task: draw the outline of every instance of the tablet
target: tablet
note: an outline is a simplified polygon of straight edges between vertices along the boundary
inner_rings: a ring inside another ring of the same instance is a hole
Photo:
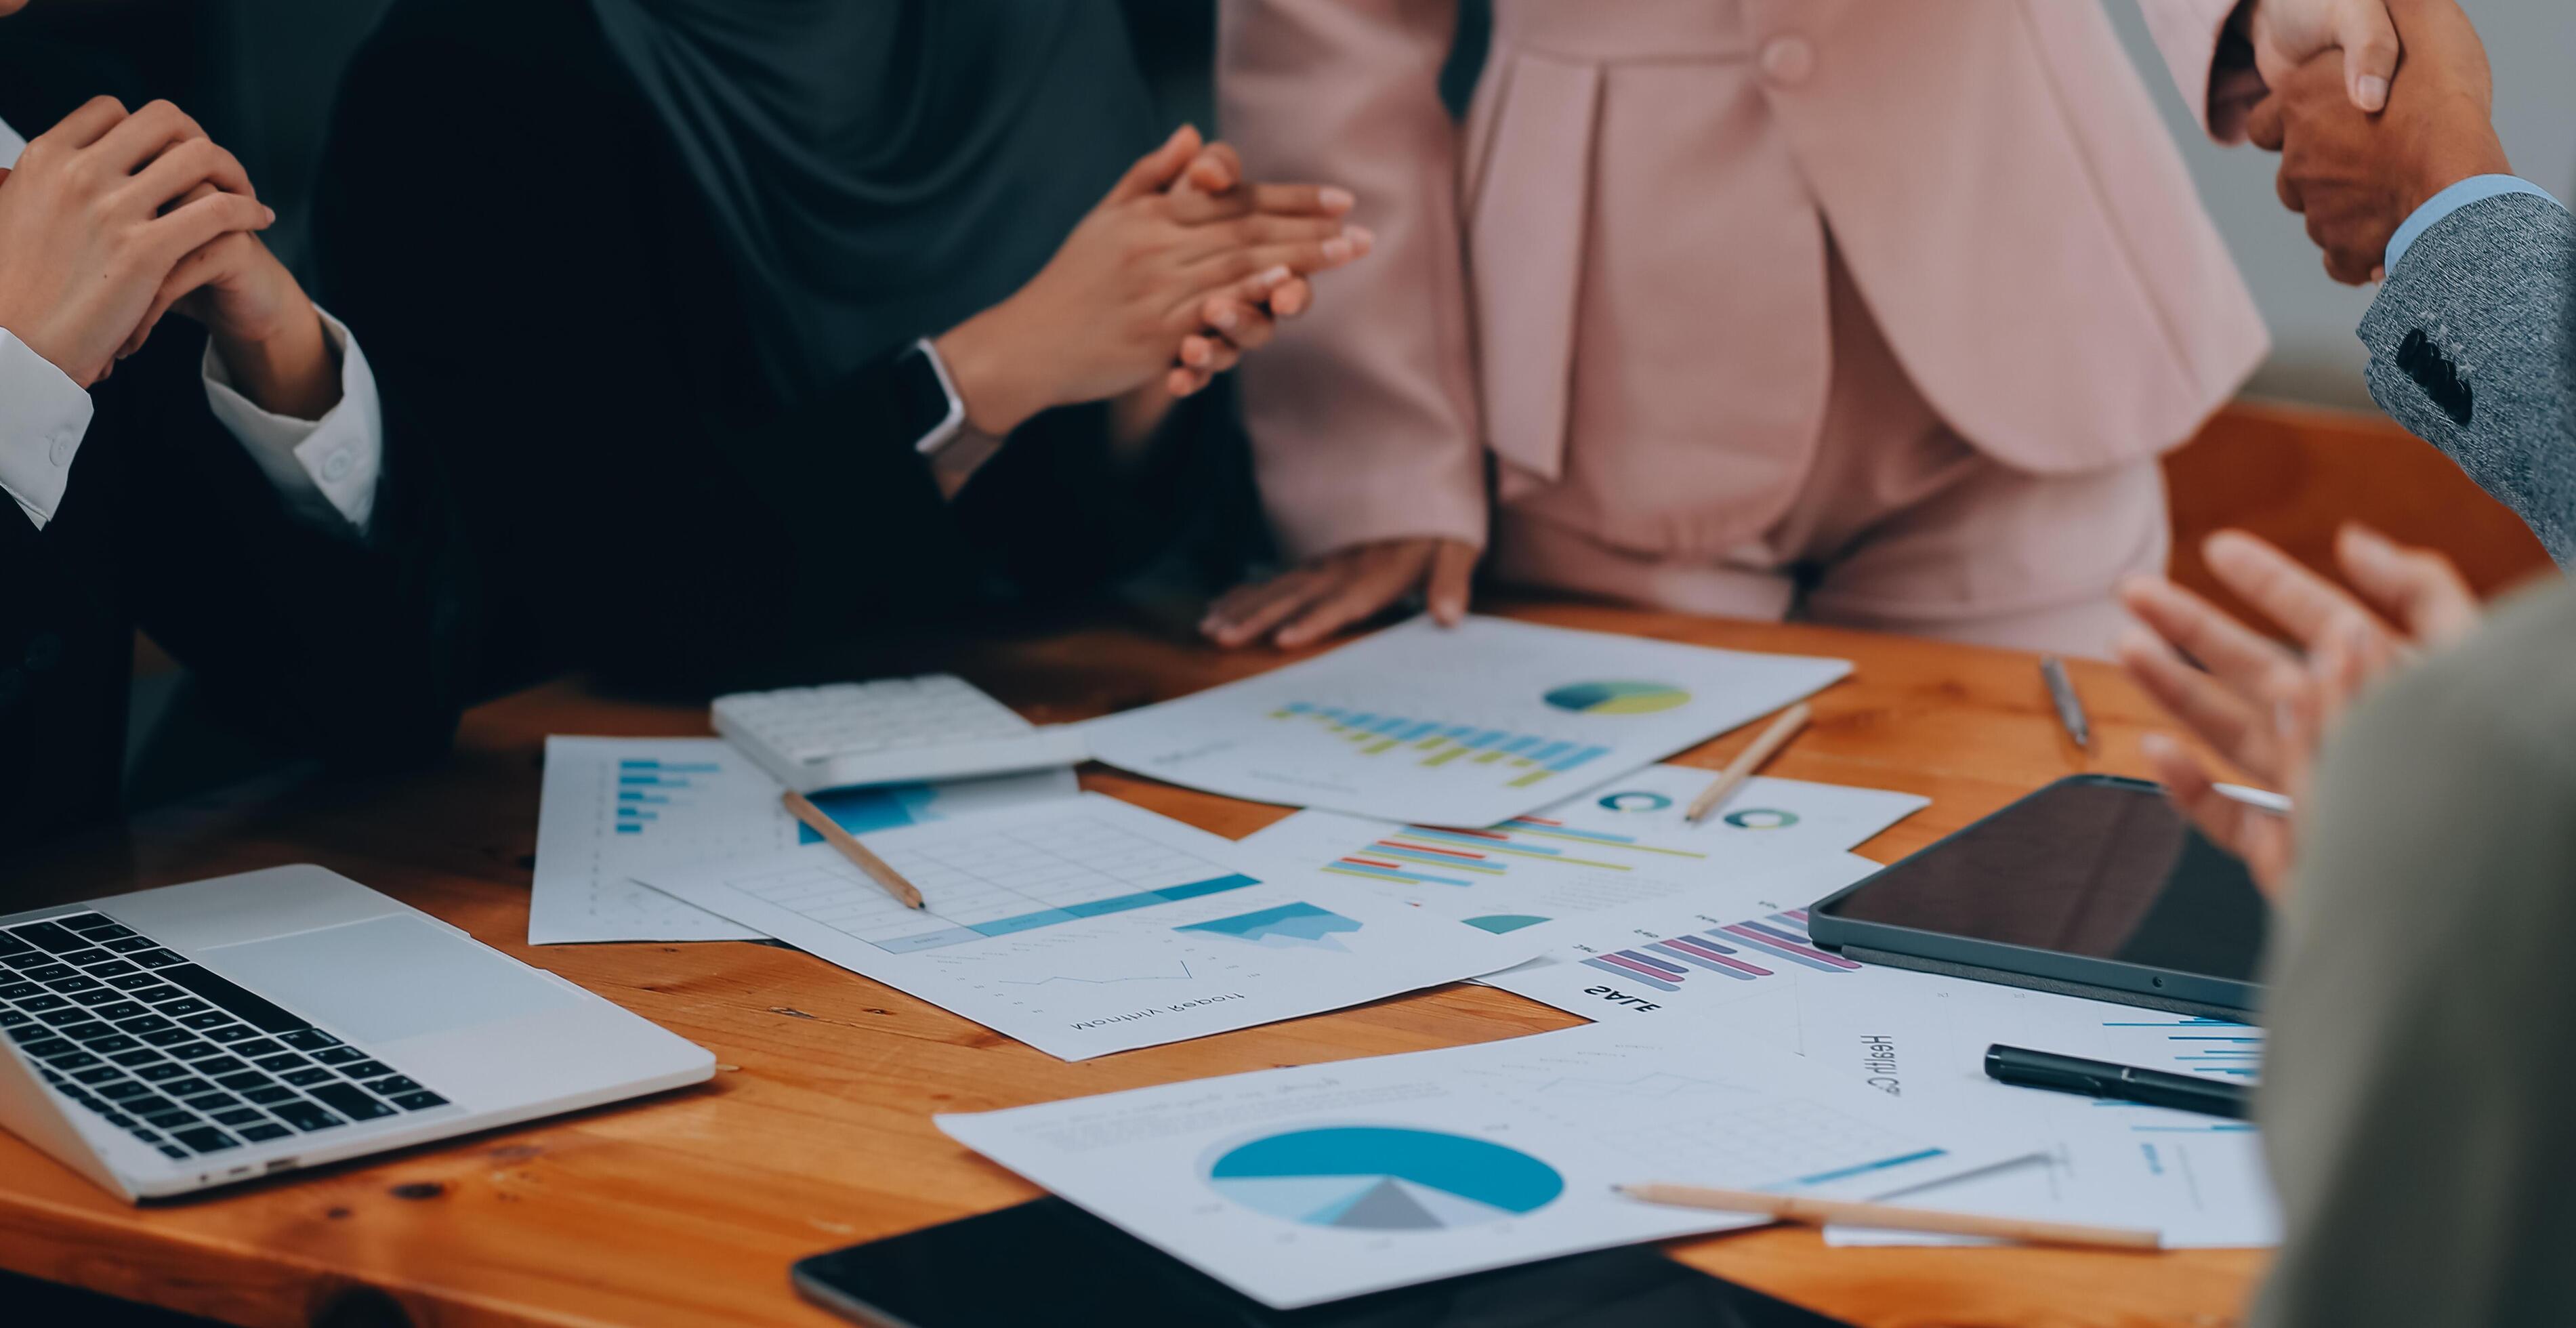
[[[2245,1020],[2258,1006],[2257,972],[2269,926],[2268,904],[2240,862],[2199,835],[2156,784],[2106,775],[2081,775],[2060,780],[1811,906],[1810,935],[1821,945],[1856,959],[2209,1017]]]
[[[869,1328],[1122,1328],[1132,1325],[1219,1325],[1242,1328],[1626,1328],[1653,1323],[1686,1324],[1696,1328],[1851,1328],[1844,1323],[1679,1264],[1650,1248],[1629,1247],[1569,1256],[1291,1310],[1273,1310],[1060,1199],[1049,1198],[807,1258],[793,1266],[793,1283],[806,1298]],[[1375,1239],[1474,1239],[1469,1230],[1359,1234]]]

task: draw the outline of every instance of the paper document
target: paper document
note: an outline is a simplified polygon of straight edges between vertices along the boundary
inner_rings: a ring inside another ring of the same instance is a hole
[[[1346,893],[1325,897],[1300,873],[1276,870],[1239,845],[1114,799],[1088,796],[867,835],[865,843],[922,891],[928,910],[906,909],[825,845],[690,870],[651,873],[647,880],[670,894],[1069,1060],[1193,1038],[1337,1008],[1493,971],[1530,957],[1534,946],[1451,925],[1397,904]]]
[[[1659,763],[1529,814],[1531,819],[1556,822],[1568,827],[1615,834],[1680,835],[1701,839],[1721,857],[1753,851],[1775,856],[1833,854],[1852,849],[1929,804],[1931,799],[1913,794],[1757,776],[1749,780],[1724,806],[1695,825],[1683,819],[1689,803],[1718,778],[1715,770]]]
[[[2260,1161],[2258,1133],[2245,1123],[1999,1084],[1982,1074],[1984,1048],[1998,1042],[2130,1065],[2239,1080],[2258,1074],[2261,1031],[2241,1025],[1855,962],[1806,944],[1804,904],[1838,875],[1819,863],[1805,877],[1789,870],[1749,891],[1726,887],[1690,906],[1653,905],[1594,917],[1588,939],[1482,981],[1629,1032],[1683,1025],[1728,1032],[1806,1055],[1858,1086],[1897,1100],[1927,1131],[1969,1121],[2004,1130],[2049,1158],[1909,1194],[1903,1201],[1920,1206],[2161,1230],[2168,1247],[2268,1245],[2278,1239],[2278,1219]],[[1837,1230],[1833,1238],[1854,1243],[1954,1244],[1960,1237]]]
[[[1388,823],[1327,812],[1300,812],[1244,839],[1245,846],[1307,868],[1316,879],[1406,904],[1476,929],[1552,947],[1597,930],[1598,914],[1654,902],[1683,904],[1722,886],[1763,878],[1786,864],[1813,864],[1814,855],[1751,853],[1709,836],[1591,831],[1533,818],[1516,818],[1491,828],[1473,831]],[[1820,859],[1840,873],[1819,895],[1877,868],[1865,860],[1833,851]]]
[[[1962,1174],[2013,1156],[1971,1128],[1936,1137],[1919,1131],[1882,1096],[1840,1081],[1819,1064],[1701,1027],[1673,1027],[1679,1036],[1588,1027],[1465,1047],[1252,1073],[987,1113],[937,1117],[943,1131],[1023,1176],[1274,1308],[1289,1308],[1557,1255],[1757,1223],[1765,1219],[1642,1204],[1612,1193],[1615,1183],[1673,1181],[1852,1198],[1875,1196],[1931,1177]]]
[[[1440,825],[1485,826],[1522,814],[1715,736],[1825,687],[1851,671],[1848,661],[1726,651],[1472,616],[1453,629],[1419,618],[1310,660],[1182,698],[1087,722],[1083,734],[1096,758],[1138,773],[1229,796]]]
[[[548,738],[529,929],[529,943],[754,939],[761,934],[640,885],[633,878],[643,871],[768,854],[820,839],[780,805],[782,785],[720,738],[607,738],[556,736]],[[965,811],[1071,797],[1080,790],[1071,770],[1052,770],[982,779],[827,791],[812,795],[818,806],[855,834],[942,818]]]

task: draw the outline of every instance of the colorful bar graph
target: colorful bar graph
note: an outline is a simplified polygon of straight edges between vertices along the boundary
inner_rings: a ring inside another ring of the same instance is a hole
[[[1835,974],[1857,970],[1862,965],[1815,949],[1804,928],[1805,911],[1793,910],[1723,926],[1710,933],[1673,936],[1632,949],[1609,952],[1582,960],[1586,965],[1668,991],[1678,991],[1693,969],[1722,974],[1736,981],[1751,981],[1774,976],[1777,971],[1749,961],[1748,952],[1787,960],[1817,971]]]
[[[1625,962],[1621,953],[1582,960],[1585,965],[1608,972],[1624,981],[1642,983],[1650,988],[1670,993],[1682,990],[1677,982]]]
[[[1353,742],[1360,755],[1382,755],[1400,747],[1420,755],[1420,765],[1436,769],[1468,757],[1473,764],[1511,763],[1522,771],[1509,782],[1514,787],[1529,787],[1609,755],[1609,747],[1425,719],[1293,701],[1271,713],[1278,720],[1307,720]]]

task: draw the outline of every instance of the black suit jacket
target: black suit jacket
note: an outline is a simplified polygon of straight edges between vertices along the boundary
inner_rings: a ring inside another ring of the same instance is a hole
[[[138,626],[189,668],[211,696],[243,712],[283,746],[373,766],[416,759],[442,751],[457,712],[451,651],[468,627],[436,473],[392,420],[369,541],[292,520],[281,498],[238,441],[209,412],[199,370],[206,337],[192,322],[174,316],[92,393],[95,410],[54,517],[40,530],[14,502],[0,501],[0,860],[29,848],[57,830],[114,811],[124,753],[129,681]]]
[[[780,677],[777,664],[1005,598],[1021,602],[1099,584],[1168,543],[1182,496],[1204,487],[1203,460],[1223,456],[1223,409],[1189,402],[1166,428],[1200,436],[1172,440],[1149,475],[1113,475],[1101,409],[1053,410],[1024,426],[954,502],[943,501],[916,453],[885,362],[860,366],[815,400],[778,405],[751,356],[743,301],[704,205],[669,138],[607,46],[584,0],[403,0],[356,58],[344,80],[317,196],[317,244],[333,309],[369,327],[369,356],[393,390],[418,404],[454,475],[486,568],[498,678],[514,681],[567,665],[654,684],[707,690]]]

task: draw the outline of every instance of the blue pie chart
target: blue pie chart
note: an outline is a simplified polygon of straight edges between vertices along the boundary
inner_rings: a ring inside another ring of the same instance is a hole
[[[1404,1127],[1342,1126],[1285,1131],[1236,1145],[1219,1156],[1211,1166],[1207,1184],[1229,1200],[1272,1217],[1311,1226],[1380,1231],[1429,1230],[1481,1225],[1532,1212],[1557,1198],[1566,1189],[1562,1176],[1544,1161],[1518,1150],[1467,1136]]]

